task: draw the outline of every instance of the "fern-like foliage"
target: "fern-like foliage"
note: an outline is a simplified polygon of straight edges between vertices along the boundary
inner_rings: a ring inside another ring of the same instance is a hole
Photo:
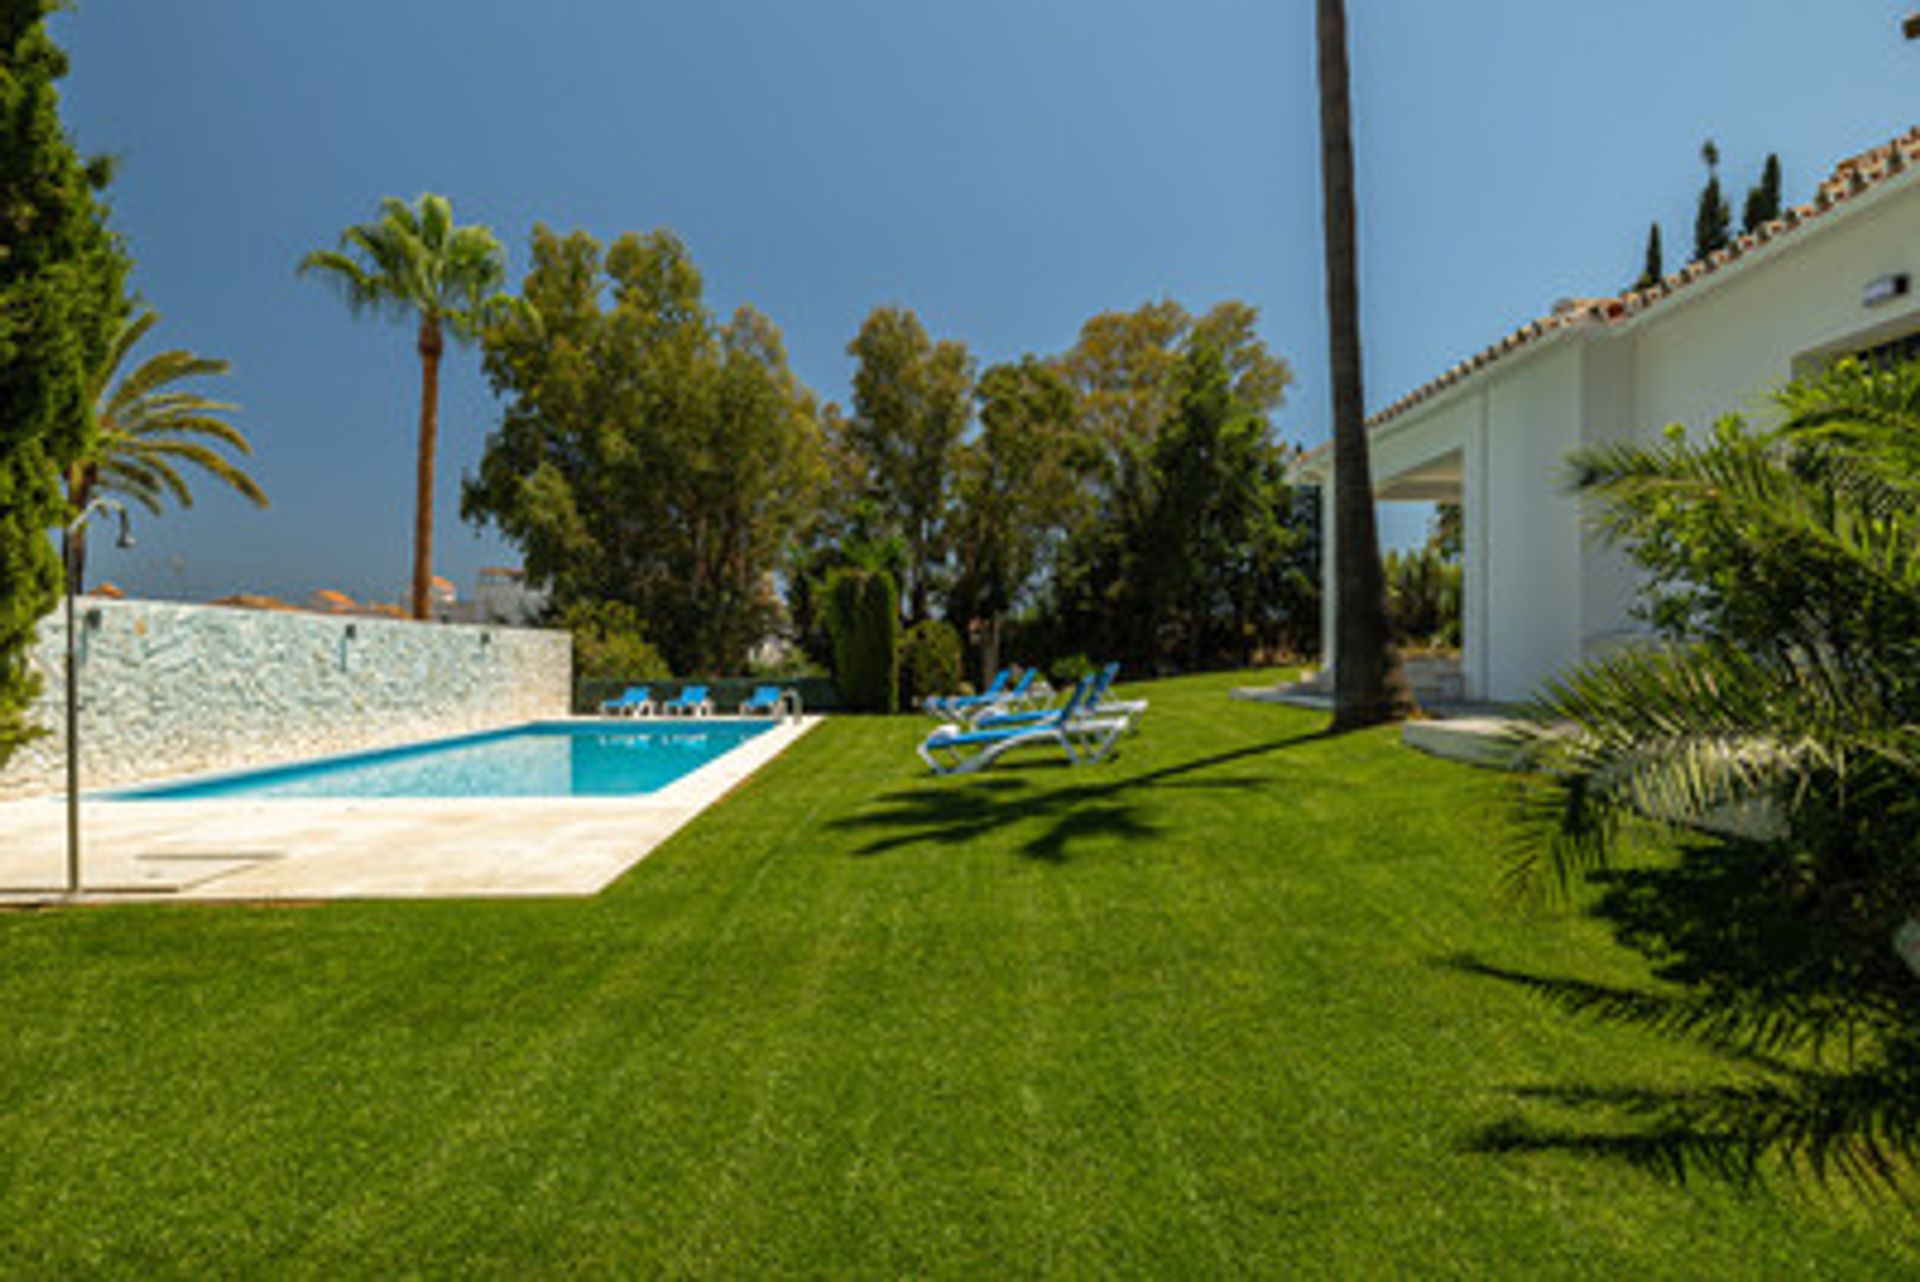
[[[1653,580],[1646,611],[1662,638],[1589,661],[1549,682],[1529,709],[1522,740],[1521,849],[1512,872],[1520,888],[1600,882],[1599,912],[1656,962],[1662,987],[1641,992],[1473,965],[1484,974],[1522,984],[1568,1012],[1637,1025],[1736,1055],[1757,1077],[1749,1082],[1686,1090],[1572,1088],[1551,1094],[1558,1104],[1612,1110],[1616,1129],[1544,1131],[1509,1125],[1482,1137],[1488,1149],[1552,1146],[1605,1150],[1674,1174],[1706,1168],[1748,1179],[1764,1167],[1876,1186],[1908,1182],[1920,1136],[1920,983],[1889,946],[1899,924],[1920,911],[1920,367],[1881,372],[1845,362],[1776,393],[1781,425],[1764,433],[1728,418],[1702,439],[1675,430],[1656,445],[1615,445],[1577,455],[1572,470],[1600,534],[1624,547]],[[1697,852],[1659,870],[1622,868],[1619,854],[1639,834],[1721,834],[1710,858]]]

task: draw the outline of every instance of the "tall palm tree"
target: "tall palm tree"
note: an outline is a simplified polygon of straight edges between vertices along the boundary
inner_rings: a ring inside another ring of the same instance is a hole
[[[1411,694],[1390,630],[1366,435],[1358,309],[1354,182],[1345,8],[1342,0],[1318,0],[1317,31],[1327,300],[1333,409],[1335,616],[1335,704],[1333,728],[1340,731],[1402,718],[1412,710]]]
[[[338,289],[354,314],[369,312],[416,323],[416,348],[422,364],[411,612],[416,619],[428,618],[432,575],[432,516],[437,430],[439,368],[447,340],[472,341],[490,317],[510,302],[498,292],[506,277],[505,251],[490,229],[480,225],[455,226],[447,198],[427,192],[410,205],[392,196],[382,199],[379,219],[347,228],[339,238],[339,249],[310,252],[299,263],[300,275],[315,274]]]
[[[253,453],[248,439],[223,417],[237,407],[178,387],[186,379],[227,374],[229,362],[177,349],[154,354],[122,377],[121,368],[129,354],[161,318],[150,308],[143,308],[120,326],[89,391],[97,428],[89,448],[71,465],[65,479],[70,511],[79,512],[99,494],[113,494],[138,503],[158,515],[170,496],[183,508],[193,506],[193,494],[177,467],[182,464],[195,466],[263,508],[269,502],[261,488],[241,466],[220,451],[223,446],[243,456]],[[70,554],[77,587],[84,584],[84,534],[76,532]]]

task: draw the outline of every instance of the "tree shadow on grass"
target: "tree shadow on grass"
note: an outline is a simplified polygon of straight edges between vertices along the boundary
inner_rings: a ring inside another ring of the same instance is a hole
[[[1011,761],[993,766],[993,774],[953,779],[929,778],[917,786],[883,794],[875,807],[828,824],[833,829],[874,832],[874,838],[854,853],[866,857],[916,845],[965,845],[1021,825],[1039,824],[1038,832],[1018,846],[1024,856],[1046,862],[1064,862],[1072,845],[1100,838],[1151,839],[1162,830],[1142,815],[1134,793],[1154,788],[1253,789],[1270,785],[1271,778],[1248,775],[1217,776],[1207,773],[1238,762],[1261,758],[1322,737],[1313,732],[1202,757],[1138,773],[1114,775],[1115,761],[1075,768],[1038,760]],[[1099,782],[1046,786],[1066,769],[1100,772]]]
[[[1705,1174],[1747,1186],[1781,1180],[1905,1193],[1913,1187],[1920,1140],[1920,989],[1892,951],[1852,935],[1847,913],[1794,895],[1792,864],[1766,848],[1734,841],[1696,840],[1672,866],[1615,871],[1595,876],[1602,892],[1590,912],[1610,926],[1617,942],[1649,959],[1655,982],[1642,986],[1613,985],[1504,967],[1467,955],[1444,959],[1442,965],[1526,990],[1569,1015],[1639,1028],[1713,1051],[1727,1067],[1726,1079],[1710,1085],[1577,1082],[1506,1087],[1518,1112],[1468,1137],[1466,1147],[1483,1153],[1568,1152],[1620,1161],[1678,1183]]]

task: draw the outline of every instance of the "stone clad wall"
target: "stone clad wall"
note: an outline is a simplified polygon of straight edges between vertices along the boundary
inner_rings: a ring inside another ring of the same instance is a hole
[[[571,639],[563,632],[481,626],[460,626],[84,597],[79,604],[81,787],[92,788],[400,743],[568,714],[571,682]],[[45,682],[32,719],[52,732],[19,750],[0,774],[0,799],[64,791],[64,612],[59,610],[42,623],[32,661]]]

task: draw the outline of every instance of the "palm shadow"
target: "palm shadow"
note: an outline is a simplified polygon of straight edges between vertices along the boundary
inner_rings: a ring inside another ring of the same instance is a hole
[[[1735,841],[1702,839],[1687,844],[1673,865],[1596,874],[1602,893],[1588,911],[1609,926],[1616,942],[1648,959],[1653,983],[1616,985],[1501,966],[1467,954],[1441,959],[1439,965],[1526,991],[1571,1016],[1638,1028],[1711,1051],[1727,1069],[1724,1080],[1705,1085],[1583,1081],[1505,1087],[1515,1113],[1465,1138],[1465,1148],[1482,1153],[1568,1152],[1623,1162],[1677,1183],[1705,1174],[1747,1186],[1777,1180],[1897,1190],[1911,1182],[1920,1148],[1920,1029],[1911,995],[1914,982],[1890,948],[1862,948],[1850,915],[1793,894],[1793,867],[1769,848]]]
[[[1067,765],[1030,759],[996,765],[992,774],[953,779],[928,779],[920,785],[883,794],[870,809],[829,823],[831,829],[871,832],[874,837],[854,853],[869,857],[917,845],[958,846],[991,837],[1021,825],[1041,823],[1041,830],[1018,846],[1023,856],[1044,862],[1064,863],[1072,846],[1102,838],[1151,839],[1162,829],[1143,815],[1136,793],[1161,787],[1219,790],[1258,789],[1273,780],[1244,773],[1212,778],[1210,770],[1275,754],[1322,737],[1321,732],[1310,732],[1138,772],[1104,778],[1099,782],[1047,786]],[[1102,770],[1117,763],[1109,762],[1077,769]]]

